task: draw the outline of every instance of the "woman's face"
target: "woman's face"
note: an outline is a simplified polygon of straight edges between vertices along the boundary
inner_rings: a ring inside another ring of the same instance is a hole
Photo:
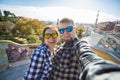
[[[45,44],[49,47],[52,48],[50,47],[55,47],[55,46],[57,42],[57,38],[58,36],[55,30],[49,29],[48,28],[45,32],[44,39]]]

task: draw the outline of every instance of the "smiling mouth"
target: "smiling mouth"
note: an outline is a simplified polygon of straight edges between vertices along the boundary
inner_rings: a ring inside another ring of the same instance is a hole
[[[55,43],[55,41],[51,41],[48,43],[53,43],[51,44]]]

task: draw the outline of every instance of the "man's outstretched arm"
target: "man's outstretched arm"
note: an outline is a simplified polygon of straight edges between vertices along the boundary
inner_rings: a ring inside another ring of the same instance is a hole
[[[78,51],[80,63],[82,64],[82,69],[83,69],[81,74],[80,77],[81,80],[114,80],[112,79],[117,80],[120,78],[119,74],[120,76],[120,65],[114,63],[103,59],[97,56],[93,51],[89,45],[86,41],[80,41],[78,45],[76,46],[79,47]],[[98,78],[100,79],[97,79]]]

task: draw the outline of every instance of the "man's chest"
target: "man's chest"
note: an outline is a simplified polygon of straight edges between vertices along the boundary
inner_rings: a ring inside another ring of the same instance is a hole
[[[65,67],[63,68],[68,67],[69,67],[73,66],[71,67],[76,66],[77,62],[77,60],[76,56],[73,52],[73,51],[72,47],[66,47],[68,48],[63,48],[59,49],[56,53],[56,59],[55,57],[56,61],[60,67]]]

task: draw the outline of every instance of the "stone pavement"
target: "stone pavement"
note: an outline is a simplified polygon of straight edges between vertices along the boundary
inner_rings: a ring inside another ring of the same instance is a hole
[[[28,64],[29,63],[29,59],[24,59],[26,60],[22,60],[11,63],[9,63],[3,66],[0,66],[0,72],[5,71],[8,69],[16,67],[21,65]]]
[[[5,70],[1,70],[0,75],[0,79],[3,80],[21,80],[22,76],[23,78],[24,72],[25,72],[27,68],[29,63],[29,59],[26,60],[18,61],[14,63],[11,63],[5,67],[1,68]]]

